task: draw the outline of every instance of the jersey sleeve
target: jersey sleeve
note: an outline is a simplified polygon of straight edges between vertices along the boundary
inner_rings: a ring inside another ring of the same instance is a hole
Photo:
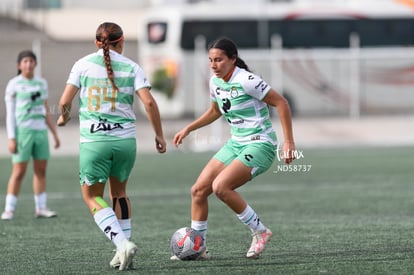
[[[217,88],[217,87],[214,83],[213,78],[215,77],[211,77],[210,80],[209,86],[210,100],[213,102],[217,102],[216,94],[215,91]]]
[[[269,85],[260,77],[256,75],[252,74],[248,74],[248,75],[247,79],[243,82],[243,87],[246,93],[255,98],[262,100],[271,89],[270,85]]]
[[[148,79],[145,75],[143,70],[142,69],[139,65],[136,65],[134,69],[135,76],[134,83],[134,89],[135,91],[139,91],[141,89],[146,88],[151,89],[151,85]]]
[[[49,91],[48,90],[48,82],[46,81],[47,80],[42,78],[41,81],[43,86],[44,94],[44,99],[47,100],[48,98]]]
[[[80,61],[77,61],[73,66],[69,75],[67,82],[67,84],[70,84],[78,88],[80,88],[80,78],[81,72],[80,67],[81,69]]]

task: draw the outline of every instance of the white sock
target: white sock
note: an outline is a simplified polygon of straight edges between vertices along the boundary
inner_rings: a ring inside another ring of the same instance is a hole
[[[42,209],[46,209],[47,203],[46,205],[47,200],[47,196],[46,192],[42,192],[42,193],[35,195],[34,196],[35,206],[36,210]]]
[[[119,225],[120,223],[121,228],[125,235],[128,240],[132,239],[131,238],[131,219],[118,219]]]
[[[246,225],[249,227],[252,232],[262,231],[265,230],[265,227],[260,220],[260,219],[254,210],[253,210],[248,204],[246,208],[241,214],[237,214],[238,218]]]
[[[127,239],[125,235],[122,230],[115,213],[110,206],[106,208],[102,209],[95,213],[94,219],[99,228],[104,232],[108,239],[112,241],[118,249],[119,249],[122,242]]]
[[[17,197],[15,195],[11,194],[7,194],[6,196],[5,205],[5,211],[10,212],[14,212],[17,202]]]
[[[192,228],[198,231],[202,236],[204,240],[204,243],[206,243],[207,224],[207,221],[196,221],[192,220],[191,223],[191,228]]]

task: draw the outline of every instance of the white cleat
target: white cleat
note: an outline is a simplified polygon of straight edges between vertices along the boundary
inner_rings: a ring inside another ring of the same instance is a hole
[[[195,259],[198,260],[207,260],[211,259],[211,255],[209,254],[209,250],[206,248],[203,252],[198,258]],[[170,260],[175,260],[180,261],[182,260],[175,255],[172,255],[170,258]]]
[[[118,253],[115,253],[115,255],[110,262],[110,266],[113,268],[119,268],[120,264],[119,256]]]
[[[42,209],[40,209],[36,210],[35,215],[36,218],[50,218],[58,216],[56,215],[58,214],[54,211],[52,211],[46,208]]]
[[[175,255],[172,255],[170,258],[170,260],[179,261],[180,261],[182,260]]]
[[[111,261],[110,264],[110,265],[113,269],[114,268],[118,269],[120,265],[119,255],[117,252]],[[133,261],[131,261],[131,262],[127,268],[128,269],[134,269],[133,265]]]
[[[197,259],[198,260],[210,260],[211,258],[211,256],[208,249],[206,248],[203,252]]]
[[[12,220],[14,215],[14,212],[12,211],[4,211],[1,216],[1,220]]]
[[[262,231],[254,232],[252,235],[252,240],[251,245],[246,255],[247,258],[255,259],[258,258],[265,248],[267,243],[271,240],[272,234],[272,233],[267,227],[266,229]]]
[[[122,270],[131,269],[133,265],[132,260],[135,255],[137,251],[137,246],[133,243],[127,240],[125,240],[122,245],[121,250],[117,251],[110,263],[110,266],[114,268],[120,268],[118,269],[122,271]]]

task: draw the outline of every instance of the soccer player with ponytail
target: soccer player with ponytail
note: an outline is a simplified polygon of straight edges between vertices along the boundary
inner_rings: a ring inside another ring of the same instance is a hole
[[[212,42],[209,46],[209,55],[210,67],[214,75],[210,79],[210,93],[211,105],[201,116],[186,126],[175,135],[173,143],[178,147],[190,133],[215,121],[223,116],[228,123],[232,136],[206,165],[191,189],[191,227],[199,231],[205,238],[207,230],[208,208],[208,196],[213,193],[221,200],[235,213],[239,220],[249,228],[252,234],[252,242],[246,254],[247,258],[255,259],[259,257],[272,237],[272,231],[266,227],[255,211],[236,190],[269,169],[275,159],[277,146],[276,134],[269,116],[269,107],[271,106],[277,109],[284,136],[283,155],[287,164],[291,163],[294,159],[295,148],[290,110],[287,100],[273,89],[257,75],[251,72],[245,62],[239,57],[236,44],[228,38],[223,37]],[[209,253],[207,249],[199,258],[204,259],[211,258]],[[178,257],[174,256],[170,259],[174,260]]]
[[[126,187],[130,173],[135,163],[136,151],[136,141],[135,116],[133,105],[135,94],[141,100],[144,106],[149,120],[155,132],[155,149],[160,153],[164,153],[166,149],[158,106],[150,92],[151,86],[139,65],[122,55],[124,43],[123,30],[115,23],[105,22],[97,27],[95,44],[99,50],[78,60],[73,66],[59,104],[60,116],[57,122],[59,126],[63,126],[69,121],[72,101],[79,90],[80,155],[80,181],[82,196],[96,223],[102,231],[116,246],[116,253],[109,265],[120,270],[125,270],[131,267],[132,260],[137,251],[137,247],[131,240],[131,205],[126,192]],[[111,208],[103,198],[106,181],[109,181],[109,194],[112,201]]]

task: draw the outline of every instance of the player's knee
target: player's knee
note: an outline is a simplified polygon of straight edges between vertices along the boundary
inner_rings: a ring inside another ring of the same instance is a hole
[[[111,197],[114,198],[118,198],[127,197],[126,190],[124,189],[111,189],[110,192]]]
[[[20,172],[22,173],[14,173],[13,178],[14,181],[20,184],[23,180],[25,175],[25,172]]]
[[[226,194],[228,193],[229,189],[225,187],[227,186],[218,181],[214,181],[212,187],[213,192],[220,200],[225,201]]]
[[[191,194],[192,198],[196,199],[199,198],[204,198],[208,197],[211,193],[211,187],[204,185],[198,184],[194,184],[191,189]]]
[[[26,169],[13,169],[12,176],[15,181],[20,182],[23,180],[26,173]]]

